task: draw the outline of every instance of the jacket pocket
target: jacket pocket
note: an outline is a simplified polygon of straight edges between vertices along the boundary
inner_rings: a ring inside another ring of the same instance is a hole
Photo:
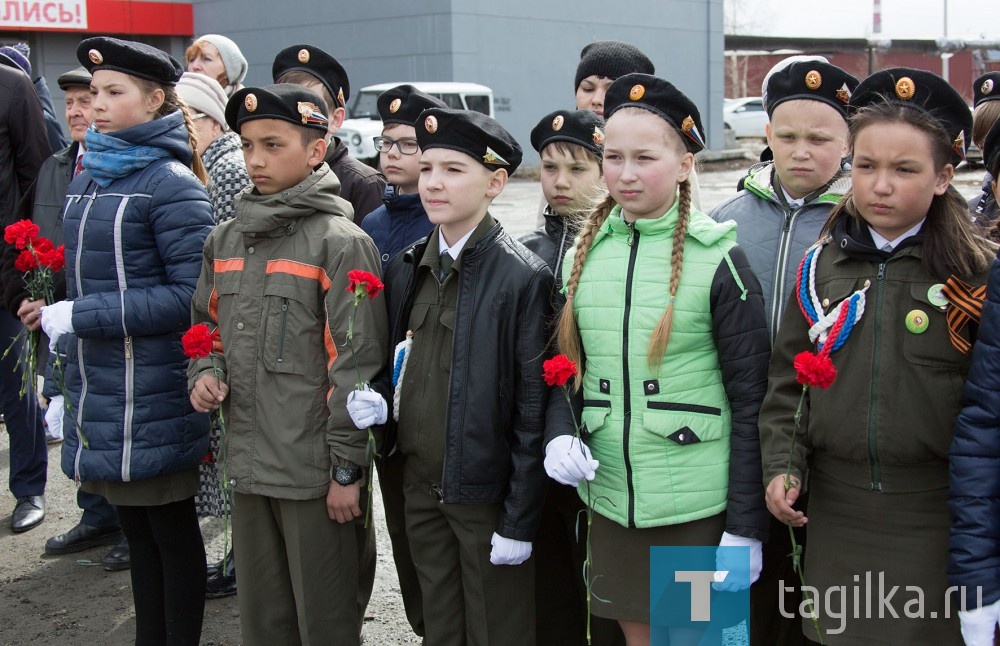
[[[581,418],[581,432],[584,436],[588,436],[601,430],[605,427],[607,418],[611,411],[611,402],[602,400],[584,400]]]
[[[917,283],[910,286],[910,300],[901,307],[897,315],[903,317],[903,321],[896,321],[892,323],[904,336],[902,345],[905,360],[916,365],[960,371],[968,364],[969,357],[955,348],[951,342],[945,310],[931,302],[931,290],[934,285],[930,283]],[[962,332],[963,338],[969,339],[969,325]]]
[[[316,339],[315,330],[323,331],[326,323],[309,303],[304,302],[301,290],[289,285],[271,284],[264,287],[265,326],[263,356],[265,368],[271,372],[303,375],[309,373],[309,365],[314,364],[320,346],[310,347],[309,339]]]
[[[684,446],[722,439],[724,435],[722,413],[721,408],[680,402],[665,402],[649,401],[643,417],[643,428],[678,446]]]

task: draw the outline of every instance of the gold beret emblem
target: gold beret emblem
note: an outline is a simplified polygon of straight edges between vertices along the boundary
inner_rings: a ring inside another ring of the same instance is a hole
[[[964,131],[960,131],[954,140],[952,148],[955,153],[960,156],[964,158],[966,154],[966,148]]]
[[[257,109],[258,103],[256,96],[252,93],[248,93],[245,97],[244,104],[248,112],[253,112]]]
[[[900,99],[907,100],[912,99],[915,93],[915,83],[908,77],[902,77],[895,83],[895,90],[896,94]]]
[[[605,136],[603,132],[598,128],[600,127],[595,126],[593,136],[593,140],[596,145],[603,146],[605,142]]]
[[[982,83],[981,88],[981,93],[985,95],[990,94],[994,86],[994,80],[989,78]]]
[[[90,49],[88,53],[89,58],[95,65],[99,65],[103,63],[103,57],[101,53],[96,49]]]
[[[316,105],[310,102],[298,102],[297,106],[297,110],[300,115],[302,124],[307,124],[309,118],[314,112],[318,112],[318,109]]]
[[[433,115],[429,115],[424,122],[424,126],[427,132],[433,134],[437,132],[438,128],[438,123],[436,117]]]
[[[837,99],[846,104],[848,104],[852,95],[852,94],[845,81],[837,91],[835,95]]]
[[[344,95],[343,88],[338,88],[337,99],[341,106],[345,106],[346,108],[346,101]]]
[[[686,133],[690,131],[695,125],[693,118],[689,115],[682,121],[681,126],[682,131]]]
[[[390,113],[395,113],[401,108],[402,102],[400,98],[395,98],[390,102],[389,109]]]
[[[303,64],[307,64],[310,59],[310,52],[304,48],[298,51],[297,57],[298,61]]]
[[[564,124],[564,117],[561,115],[557,115],[552,122],[552,131],[559,131]]]
[[[630,89],[629,96],[631,100],[636,101],[640,100],[644,96],[645,92],[645,87],[641,84],[636,84]]]
[[[822,78],[820,73],[815,70],[811,70],[806,74],[804,82],[807,88],[811,90],[816,90],[822,85]]]

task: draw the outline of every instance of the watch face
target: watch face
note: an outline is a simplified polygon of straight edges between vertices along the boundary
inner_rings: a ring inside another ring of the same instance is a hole
[[[334,478],[337,483],[344,486],[352,484],[359,479],[359,470],[345,467],[341,467],[337,466],[334,473]]]

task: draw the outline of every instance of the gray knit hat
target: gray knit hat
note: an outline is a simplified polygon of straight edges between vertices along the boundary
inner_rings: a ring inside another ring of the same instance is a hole
[[[248,69],[248,63],[237,44],[226,36],[215,34],[208,34],[195,39],[195,42],[204,41],[213,45],[219,52],[226,71],[229,85],[226,89],[228,96],[238,88],[247,75]]]
[[[574,91],[585,77],[594,75],[608,78],[613,80],[626,74],[635,73],[654,74],[655,70],[652,62],[643,52],[633,45],[619,41],[595,41],[584,47],[581,52],[581,58],[577,69],[574,86]]]
[[[227,129],[225,114],[225,110],[228,98],[220,84],[214,79],[204,74],[192,72],[184,72],[176,85],[176,90],[183,101],[191,108],[210,117],[221,125],[223,130]]]

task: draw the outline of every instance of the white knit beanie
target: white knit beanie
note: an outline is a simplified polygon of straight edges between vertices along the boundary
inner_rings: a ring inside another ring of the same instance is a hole
[[[215,79],[203,74],[194,72],[184,72],[176,85],[176,89],[181,99],[191,108],[210,117],[222,126],[223,131],[227,130],[225,112],[227,97],[221,85]]]
[[[195,42],[205,41],[217,48],[225,68],[229,84],[226,90],[232,87],[234,92],[246,77],[248,70],[248,63],[237,44],[226,36],[215,34],[208,34],[195,39]],[[231,95],[232,91],[226,94]]]

